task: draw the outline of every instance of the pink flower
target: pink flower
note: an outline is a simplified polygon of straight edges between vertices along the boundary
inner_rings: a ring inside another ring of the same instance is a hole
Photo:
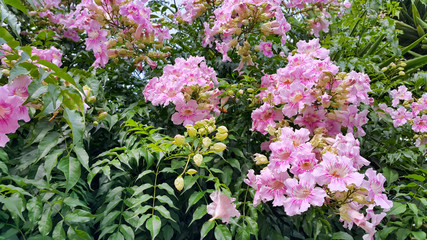
[[[319,165],[319,167],[314,170],[313,173],[319,185],[323,185],[327,184],[329,189],[332,191],[346,191],[348,190],[346,186],[351,184],[355,184],[356,186],[360,186],[363,180],[363,175],[357,172],[349,158],[343,156],[338,158],[339,157],[329,152],[327,152],[321,156],[323,160]]]
[[[393,90],[391,91],[391,95],[393,99],[392,104],[393,107],[396,107],[399,102],[399,100],[408,100],[412,99],[412,93],[408,91],[406,87],[402,85],[398,87],[398,90]]]
[[[321,107],[308,106],[304,108],[302,116],[300,115],[295,119],[294,123],[300,125],[298,126],[304,127],[313,132],[316,128],[325,126],[323,120],[325,119],[326,111]]]
[[[309,153],[297,152],[299,153],[294,154],[294,158],[290,172],[294,174],[295,175],[300,175],[307,172],[311,172],[316,168],[318,161],[315,156],[315,154],[311,152]]]
[[[10,140],[9,139],[6,135],[7,134],[0,133],[0,147],[5,147],[6,143]]]
[[[211,192],[210,197],[213,202],[207,206],[207,213],[213,216],[210,220],[211,221],[219,218],[224,222],[228,224],[230,217],[240,217],[240,213],[236,210],[236,205],[231,202],[235,201],[235,198],[231,198],[231,199],[225,194],[219,191],[216,191],[212,193]]]
[[[0,134],[6,134],[15,132],[19,127],[18,120],[22,118],[19,107],[23,104],[24,100],[17,96],[11,95],[5,86],[0,87],[0,96],[2,96],[0,99]]]
[[[275,121],[280,121],[283,117],[282,113],[278,110],[274,109],[274,107],[268,103],[264,103],[261,107],[253,111],[251,116],[253,121],[252,124],[252,131],[256,130],[262,133],[262,134],[266,134],[267,133],[266,128],[270,125],[273,127],[277,126]]]
[[[69,29],[64,32],[64,37],[68,38],[74,41],[75,42],[77,42],[81,39],[80,38],[78,34],[75,30],[71,29]]]
[[[259,45],[259,50],[263,52],[263,54],[269,58],[270,58],[274,55],[272,51],[272,43],[270,42],[261,42]]]
[[[220,53],[224,55],[223,56],[222,61],[224,62],[231,61],[231,58],[227,55],[227,51],[228,52],[230,48],[229,44],[224,42],[222,43],[221,43],[218,41],[216,41],[216,50],[220,52]]]
[[[259,200],[265,202],[273,200],[273,206],[283,206],[284,200],[286,199],[285,195],[286,191],[285,180],[289,178],[289,174],[286,172],[279,172],[273,171],[269,168],[264,168],[260,174],[257,178],[259,182],[259,189],[256,193],[254,200],[254,206],[257,198],[260,199],[257,201],[259,204]]]
[[[172,115],[172,120],[174,124],[178,125],[182,123],[183,123],[184,126],[190,124],[192,124],[205,118],[207,114],[203,111],[198,109],[198,105],[196,101],[195,100],[191,100],[186,103],[185,102],[181,100],[176,102],[176,107],[175,109],[179,112],[177,112]]]
[[[311,205],[318,206],[322,206],[324,202],[326,196],[326,192],[322,189],[316,186],[315,188],[316,182],[313,176],[309,173],[304,173],[299,176],[300,180],[292,179],[290,178],[285,181],[285,184],[287,188],[286,193],[290,196],[284,202],[284,208],[287,215],[292,216],[306,211]]]
[[[409,120],[412,118],[411,113],[407,112],[406,108],[402,106],[400,106],[396,111],[392,111],[391,114],[392,120],[393,118],[393,123],[394,127],[398,127],[404,125]]]
[[[413,119],[413,125],[412,127],[413,131],[418,132],[424,133],[427,132],[427,115],[424,115],[421,117],[418,116]]]
[[[368,181],[364,180],[364,181],[361,186],[369,191],[367,198],[368,201],[374,200],[376,204],[380,206],[387,211],[393,206],[393,205],[392,201],[388,200],[386,195],[383,193],[385,190],[383,186],[385,181],[386,181],[385,177],[380,173],[378,173],[371,168],[369,168],[364,174],[368,177]]]

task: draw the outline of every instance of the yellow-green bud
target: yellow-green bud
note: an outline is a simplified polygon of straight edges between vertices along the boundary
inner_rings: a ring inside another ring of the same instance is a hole
[[[393,61],[391,64],[390,62],[390,67],[394,69],[396,68],[396,65]]]
[[[222,133],[224,134],[218,133],[216,135],[216,139],[219,141],[223,141],[224,140],[228,137],[228,133]]]
[[[188,133],[190,137],[195,137],[197,135],[197,131],[194,127],[190,126],[192,127],[188,127],[187,130]]]
[[[183,180],[182,176],[179,176],[175,179],[174,184],[175,188],[179,191],[181,191],[184,187],[184,178]]]
[[[227,95],[231,96],[234,95],[234,91],[230,90],[228,92],[227,90]]]
[[[383,67],[381,70],[383,72],[385,72],[389,69],[387,67]]]
[[[186,173],[189,175],[194,175],[196,172],[197,174],[197,170],[193,169],[189,169]]]
[[[240,95],[244,94],[244,92],[241,88],[238,92]]]
[[[194,162],[198,167],[202,164],[203,160],[203,156],[200,154],[196,154],[195,156],[194,154],[193,160]]]
[[[255,155],[254,153],[256,165],[268,164],[269,162],[266,156],[261,154],[256,153]]]
[[[212,141],[211,140],[209,137],[205,137],[202,141],[202,142],[204,146],[204,147],[209,148],[209,146],[210,146]]]
[[[228,129],[224,126],[219,126],[221,127],[218,127],[217,131],[219,131],[217,132],[221,134],[228,133]]]
[[[108,114],[109,113],[102,111],[104,112],[99,113],[98,117],[97,118],[98,121],[103,120]]]
[[[95,126],[99,124],[98,121],[94,121],[93,124],[94,126],[95,124]]]
[[[254,92],[254,89],[250,88],[249,89],[248,87],[247,92],[252,93]]]
[[[184,144],[185,142],[185,137],[181,135],[179,135],[179,134],[175,136],[174,139],[174,143],[178,146],[180,146]]]
[[[399,76],[404,76],[405,74],[405,72],[403,71],[399,71]]]
[[[226,145],[222,143],[215,143],[212,148],[213,150],[217,152],[221,152],[225,150],[226,149]]]
[[[96,97],[94,96],[89,96],[91,97],[87,98],[87,102],[90,103],[92,103],[96,101]]]

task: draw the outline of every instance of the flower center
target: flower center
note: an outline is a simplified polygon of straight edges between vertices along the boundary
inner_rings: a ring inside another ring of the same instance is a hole
[[[303,199],[307,197],[311,194],[311,190],[306,188],[298,187],[298,188],[294,190],[295,196],[300,199]]]
[[[99,35],[100,34],[96,31],[92,31],[88,33],[88,37],[93,40],[97,39]]]
[[[193,114],[193,110],[191,109],[186,109],[183,111],[183,115],[188,116],[192,115]]]
[[[274,181],[271,185],[271,188],[276,189],[282,189],[284,187],[284,183],[278,180]]]
[[[302,169],[308,171],[306,170],[311,170],[313,165],[312,164],[311,162],[306,161],[302,163],[300,167]]]
[[[300,93],[298,93],[293,96],[292,103],[294,103],[294,104],[300,101],[303,97],[304,96]]]
[[[0,119],[7,119],[5,118],[9,117],[10,113],[11,113],[11,109],[8,107],[7,107],[0,105]]]

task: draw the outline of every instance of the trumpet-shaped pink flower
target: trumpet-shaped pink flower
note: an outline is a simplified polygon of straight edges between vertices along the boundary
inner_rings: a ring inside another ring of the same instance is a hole
[[[301,152],[296,153],[292,164],[292,168],[290,169],[291,173],[295,174],[296,175],[300,175],[307,172],[311,172],[316,168],[318,161],[315,156],[315,154],[310,151],[310,152],[305,153]]]
[[[230,217],[240,217],[240,213],[236,210],[236,205],[232,202],[236,200],[235,198],[231,198],[231,199],[225,194],[219,191],[217,191],[210,194],[210,198],[211,198],[213,202],[207,206],[207,213],[211,215],[212,215],[211,221],[212,220],[220,218],[223,222],[224,222],[228,224]]]
[[[0,133],[0,147],[5,147],[6,143],[10,140],[9,139],[6,134]]]
[[[273,57],[274,53],[273,55],[272,48],[272,43],[270,42],[261,42],[259,45],[259,50],[262,51],[265,56],[269,58]]]
[[[24,101],[20,97],[16,96],[10,96],[9,92],[4,85],[3,87],[0,87],[0,96],[2,96],[0,99],[0,134],[6,134],[15,132],[19,127],[18,121],[21,117],[20,113],[19,108]]]
[[[277,126],[275,121],[282,120],[283,116],[280,111],[273,108],[273,106],[267,103],[264,103],[261,107],[253,111],[251,116],[253,120],[252,127],[251,131],[252,130],[256,130],[262,133],[262,134],[266,134],[267,133],[266,128],[270,125],[273,127]]]
[[[309,173],[304,173],[299,176],[300,180],[292,179],[290,178],[285,181],[285,184],[287,188],[286,193],[290,196],[284,202],[284,208],[287,215],[292,216],[306,211],[311,205],[318,206],[322,206],[324,202],[326,196],[326,192],[322,189],[318,187],[315,187],[316,183],[315,178]]]
[[[339,157],[329,152],[322,155],[323,161],[319,165],[313,172],[313,174],[316,178],[319,185],[328,185],[328,188],[332,191],[347,191],[347,185],[353,184],[357,186],[360,186],[363,180],[363,175],[357,172],[352,163],[350,159],[344,156]]]
[[[406,87],[402,85],[398,87],[398,90],[393,90],[390,92],[393,99],[392,102],[392,106],[395,107],[397,106],[400,100],[408,100],[412,99],[412,93],[408,91]]]
[[[177,112],[172,115],[172,121],[177,125],[183,123],[184,126],[190,124],[192,124],[196,122],[204,119],[207,115],[205,111],[201,110],[198,109],[198,105],[196,100],[191,100],[186,103],[183,101],[178,101],[175,103]]]
[[[289,178],[289,174],[286,172],[279,172],[273,171],[269,168],[264,168],[261,172],[259,176],[256,177],[259,182],[259,189],[257,193],[258,198],[264,202],[273,200],[273,206],[282,206],[286,198],[285,195],[286,191],[285,180]],[[255,204],[255,198],[254,200],[254,206]]]
[[[383,186],[385,181],[386,181],[385,177],[380,173],[378,173],[371,168],[365,172],[365,174],[368,178],[368,180],[363,181],[362,186],[369,191],[367,198],[368,201],[374,200],[376,205],[380,206],[387,211],[393,206],[393,205],[392,201],[388,200],[386,195],[383,193],[385,190]]]
[[[422,117],[418,116],[413,119],[413,125],[412,127],[413,131],[418,132],[424,133],[427,132],[427,115],[423,115]]]
[[[407,111],[405,107],[401,106],[395,111],[392,111],[391,114],[392,120],[393,118],[393,123],[394,127],[398,127],[404,125],[409,120],[412,118],[412,114],[408,112]]]

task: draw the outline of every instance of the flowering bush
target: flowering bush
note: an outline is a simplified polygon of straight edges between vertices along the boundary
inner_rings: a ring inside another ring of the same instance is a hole
[[[236,1],[189,0],[173,3],[156,0],[8,1],[0,1],[0,224],[0,239],[195,239],[422,239],[426,239],[426,114],[425,67],[427,58],[422,51],[427,29],[425,5],[417,0],[401,6],[396,1],[313,1],[242,0]],[[400,43],[395,27],[411,33],[420,37],[410,43]],[[407,4],[411,8],[414,26],[399,22],[398,11],[409,17]]]

